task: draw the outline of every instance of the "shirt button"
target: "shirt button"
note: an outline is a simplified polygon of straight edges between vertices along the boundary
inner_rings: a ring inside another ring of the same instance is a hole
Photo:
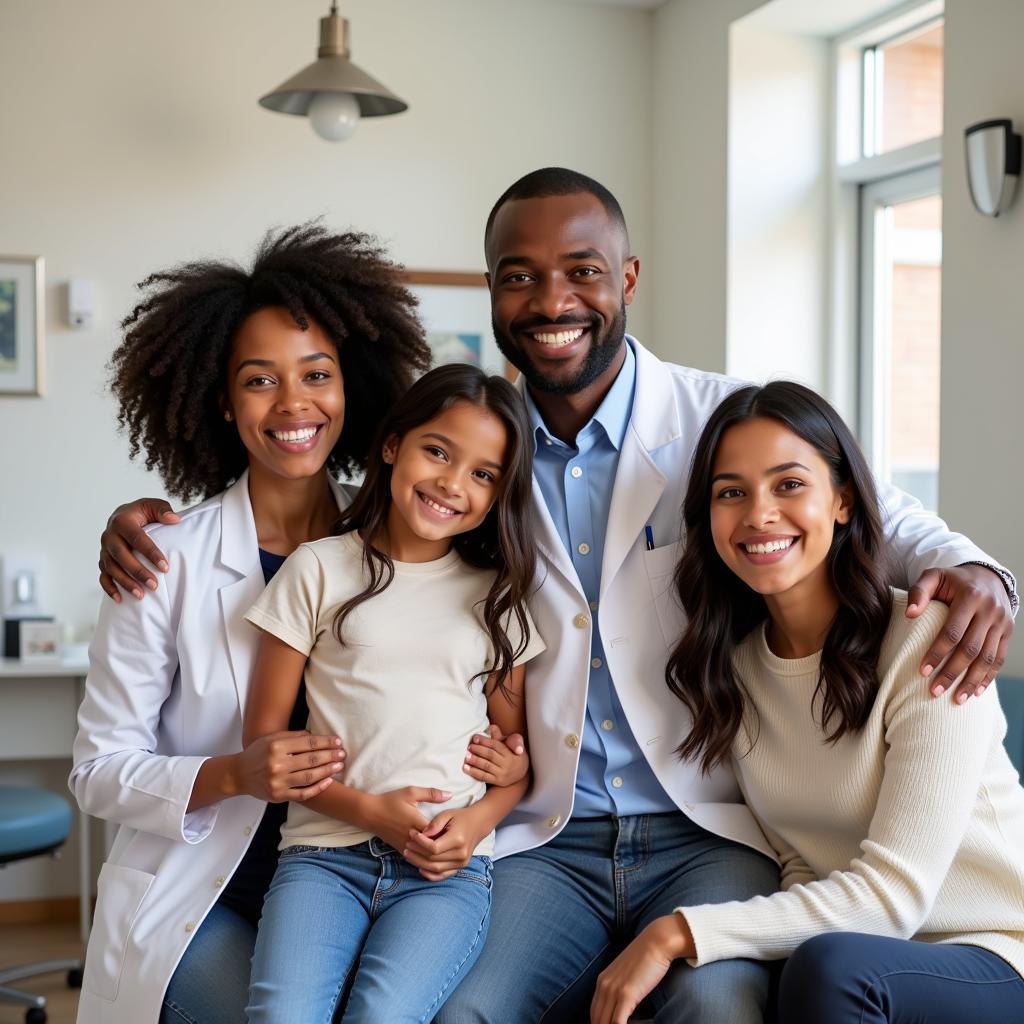
[[[575,734],[570,734],[566,736],[565,741],[566,745],[571,748],[575,748],[579,746],[579,736]]]
[[[604,719],[601,724],[601,728],[605,731],[612,731],[614,727],[613,721],[609,719]]]
[[[591,662],[592,668],[597,669],[601,668],[603,663],[601,659],[597,657],[594,657]]]
[[[223,886],[226,880],[224,876],[218,876],[214,881],[215,888],[219,888]]]
[[[547,446],[551,446],[553,443],[552,439],[548,437],[545,437],[544,441]]]
[[[571,474],[573,478],[578,478],[582,476],[582,470],[579,466],[574,466],[571,470]]]
[[[623,784],[623,779],[617,776],[612,779],[612,786],[615,788],[621,788]]]
[[[584,629],[589,625],[589,618],[583,614],[578,614],[573,618],[573,623],[577,628]]]
[[[593,610],[597,610],[598,606],[598,602],[596,601],[593,601],[589,602],[589,607]]]
[[[185,926],[185,931],[190,934],[196,928],[196,922],[192,921],[188,921]]]
[[[582,555],[588,555],[591,549],[588,543],[584,542],[578,545],[578,552]]]
[[[560,816],[556,815],[552,815],[547,821],[548,826],[551,828],[555,828],[560,822]]]

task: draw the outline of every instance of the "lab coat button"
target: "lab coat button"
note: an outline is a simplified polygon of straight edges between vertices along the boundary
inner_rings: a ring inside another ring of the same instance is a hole
[[[554,815],[548,818],[547,824],[551,828],[555,828],[560,822],[560,816]]]
[[[219,888],[223,886],[226,880],[224,876],[217,876],[214,881],[215,888]]]
[[[570,734],[566,736],[565,741],[566,745],[571,748],[577,748],[579,745],[579,736],[575,734]]]
[[[196,922],[192,921],[188,921],[185,926],[185,932],[190,933],[194,931],[196,927]]]
[[[581,613],[576,615],[573,620],[573,624],[580,629],[586,629],[589,625],[589,617]]]
[[[252,827],[248,826],[246,826],[243,831],[243,835],[247,836],[251,835],[252,831]]]

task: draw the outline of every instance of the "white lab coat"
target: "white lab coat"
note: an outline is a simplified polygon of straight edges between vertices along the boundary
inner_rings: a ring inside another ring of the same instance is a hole
[[[180,525],[152,527],[149,532],[167,556],[171,571],[161,577],[159,588],[141,601],[104,602],[90,653],[90,663],[69,785],[85,812],[121,826],[99,878],[96,914],[87,952],[78,1019],[81,1024],[157,1024],[165,988],[192,937],[240,861],[264,812],[264,802],[242,795],[190,813],[186,809],[199,768],[207,757],[241,750],[242,713],[260,633],[242,618],[265,588],[246,473],[225,492],[184,513]],[[340,508],[348,501],[340,487],[332,484]]]
[[[530,793],[497,831],[497,857],[544,844],[559,832],[572,813],[576,773],[585,718],[594,619],[599,623],[607,665],[632,732],[658,780],[675,804],[702,828],[773,855],[742,799],[729,766],[704,777],[691,763],[681,764],[673,752],[690,728],[689,714],[664,683],[667,658],[682,632],[683,613],[672,587],[672,574],[680,553],[681,513],[693,452],[703,425],[725,396],[744,382],[716,374],[664,363],[629,337],[636,356],[636,386],[631,418],[622,444],[610,506],[597,611],[589,607],[570,558],[559,537],[536,480],[534,486],[540,553],[540,586],[529,605],[547,649],[526,667],[526,704],[533,783]],[[882,484],[881,491],[891,541],[911,583],[927,568],[975,561],[996,562],[901,491]],[[655,548],[646,550],[646,525],[652,527]]]

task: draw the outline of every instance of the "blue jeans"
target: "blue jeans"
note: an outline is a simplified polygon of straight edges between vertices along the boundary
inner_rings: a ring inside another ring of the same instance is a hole
[[[491,864],[489,858],[473,857],[468,866],[444,882],[428,882],[388,844],[375,838],[358,846],[337,848],[294,846],[283,850],[264,904],[253,960],[248,1012],[249,1024],[330,1024],[339,1005],[345,1004],[340,1020],[348,1024],[400,1024],[429,1021],[478,957],[487,932],[491,900]]]
[[[681,813],[571,820],[559,835],[542,847],[504,858],[496,863],[493,923],[487,946],[473,970],[438,1017],[438,1024],[562,1024],[588,1018],[596,976],[648,922],[680,905],[725,901],[769,894],[778,888],[778,867],[763,855],[701,829]],[[744,960],[718,962],[696,971],[680,961],[651,996],[652,1009],[658,1023],[761,1024],[770,976],[766,965]]]
[[[853,933],[822,934],[802,944],[784,965],[779,986],[779,1021],[783,1024],[930,1024],[995,1024],[1024,1020],[1024,979],[997,955],[979,947],[950,944],[934,944]]]
[[[190,942],[168,985],[160,1017],[160,1024],[244,1024],[250,973],[250,964],[256,939],[256,929],[240,913],[216,903],[211,909]]]

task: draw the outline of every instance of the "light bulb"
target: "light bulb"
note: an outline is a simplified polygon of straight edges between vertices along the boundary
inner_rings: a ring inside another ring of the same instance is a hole
[[[360,114],[359,103],[352,93],[321,91],[314,96],[308,108],[308,116],[314,130],[320,137],[329,141],[341,141],[351,136],[357,126]]]

